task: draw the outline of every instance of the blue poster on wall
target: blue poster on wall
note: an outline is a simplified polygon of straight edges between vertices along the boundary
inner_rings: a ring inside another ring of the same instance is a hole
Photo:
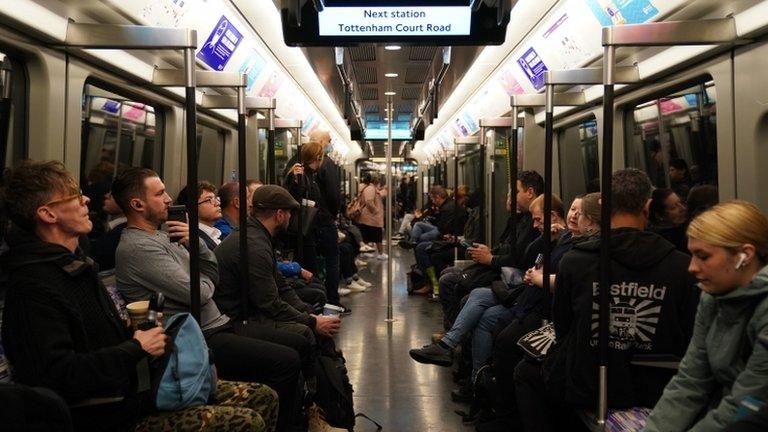
[[[548,69],[541,58],[532,46],[517,61],[529,80],[537,91],[542,89],[544,86],[544,74]]]
[[[651,0],[585,0],[602,26],[606,26],[643,23],[647,22],[659,13],[658,9],[652,4]]]
[[[215,70],[219,71],[223,70],[231,58],[235,50],[242,40],[242,35],[224,15],[222,15],[214,29],[198,52],[196,57]]]
[[[262,56],[254,49],[251,54],[239,67],[239,73],[247,75],[247,90],[249,93],[265,66],[266,62]]]

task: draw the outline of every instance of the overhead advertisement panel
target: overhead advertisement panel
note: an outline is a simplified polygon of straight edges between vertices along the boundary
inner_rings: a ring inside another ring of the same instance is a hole
[[[436,36],[469,35],[471,23],[471,10],[469,6],[449,7],[416,7],[388,6],[386,7],[328,7],[319,13],[319,35],[324,36],[349,36],[353,37],[380,36]]]

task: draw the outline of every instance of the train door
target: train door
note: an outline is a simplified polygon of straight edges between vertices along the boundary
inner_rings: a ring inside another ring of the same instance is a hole
[[[577,196],[592,192],[598,192],[600,188],[597,122],[594,117],[590,118],[579,123],[557,130],[558,160],[561,199],[566,206]]]
[[[275,119],[275,143],[274,154],[275,158],[274,165],[277,176],[277,180],[276,184],[282,184],[292,164],[299,160],[297,153],[298,147],[301,143],[301,132],[302,122],[299,120],[283,119]]]
[[[511,118],[498,118],[494,119],[480,119],[481,133],[487,159],[484,164],[487,168],[486,198],[485,202],[486,212],[485,236],[488,243],[493,244],[501,235],[505,227],[509,214],[506,205],[506,198],[510,183],[510,173],[509,160],[507,152],[509,147],[511,128]]]
[[[465,138],[456,138],[454,141],[457,170],[456,175],[456,182],[455,186],[463,185],[467,187],[469,194],[480,194],[481,197],[487,192],[483,181],[484,177],[484,172],[482,162],[483,158],[478,135]],[[485,206],[481,204],[480,222],[484,223]],[[485,232],[481,227],[481,233]],[[479,239],[484,242],[486,239]]]

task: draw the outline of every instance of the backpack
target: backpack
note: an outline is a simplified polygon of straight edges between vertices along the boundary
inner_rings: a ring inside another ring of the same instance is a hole
[[[350,220],[357,223],[360,217],[364,204],[362,196],[363,191],[365,188],[358,193],[358,194],[346,207],[345,216]]]
[[[150,365],[152,380],[152,399],[155,403],[156,408],[161,411],[175,411],[190,407],[205,405],[214,398],[216,387],[216,379],[213,366],[213,362],[200,327],[189,313],[179,313],[168,318],[164,323],[165,333],[170,339],[164,355],[152,361]]]
[[[318,358],[316,365],[317,371],[317,392],[315,396],[315,401],[324,412],[326,422],[332,426],[346,429],[353,431],[355,423],[355,416],[352,393],[353,389],[348,376],[343,355],[337,351],[330,353],[324,351]]]

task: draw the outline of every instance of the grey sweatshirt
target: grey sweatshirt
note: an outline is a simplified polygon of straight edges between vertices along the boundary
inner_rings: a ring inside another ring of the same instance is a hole
[[[165,312],[169,314],[189,311],[190,297],[189,253],[182,245],[170,242],[167,234],[160,231],[151,234],[143,230],[126,228],[123,232],[116,251],[115,268],[117,287],[125,299],[130,302],[148,299],[153,292],[160,292],[166,297]],[[218,265],[214,255],[200,239],[200,276],[201,326],[203,330],[209,330],[226,324],[230,318],[221,313],[213,300],[213,294],[218,278]]]

